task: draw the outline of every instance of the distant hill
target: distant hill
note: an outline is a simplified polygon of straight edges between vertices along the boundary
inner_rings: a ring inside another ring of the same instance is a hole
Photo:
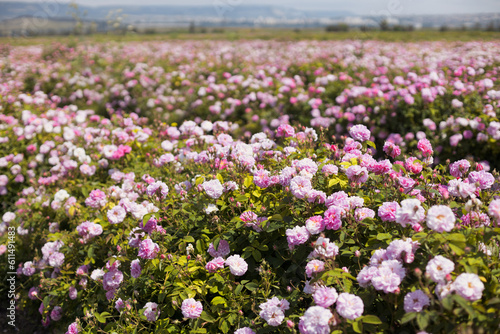
[[[262,5],[230,5],[226,2],[214,0],[213,6],[188,6],[156,5],[134,6],[78,6],[78,16],[85,22],[87,31],[104,31],[111,28],[107,23],[110,13],[115,20],[120,17],[121,27],[131,27],[143,31],[152,28],[187,27],[193,24],[199,27],[293,27],[297,28],[335,26],[340,24],[358,27],[378,27],[384,19],[391,26],[401,26],[418,28],[480,28],[491,27],[500,29],[500,14],[496,13],[449,15],[426,15],[381,17],[371,16],[360,16],[347,11],[323,10],[300,10],[284,6]],[[22,29],[30,34],[42,34],[56,32],[68,32],[74,29],[76,23],[72,17],[76,10],[69,4],[49,1],[39,3],[10,1],[12,2],[0,2],[0,35],[10,35],[23,34]]]
[[[215,18],[236,20],[243,19],[255,19],[262,17],[280,19],[309,18],[313,19],[326,18],[336,18],[355,15],[351,12],[345,11],[304,11],[286,7],[266,5],[256,6],[251,6],[239,5],[235,6],[225,5],[218,5],[215,1],[213,6],[183,6],[161,5],[133,6],[83,6],[79,5],[80,12],[86,12],[85,18],[91,20],[104,20],[111,11],[115,11],[121,9],[123,14],[128,16],[127,20],[145,20],[156,17],[178,17],[198,19],[202,18],[215,19]],[[0,20],[10,19],[22,16],[33,16],[54,18],[55,17],[69,17],[72,10],[68,4],[64,4],[45,2],[45,8],[43,3],[14,2],[0,2]]]

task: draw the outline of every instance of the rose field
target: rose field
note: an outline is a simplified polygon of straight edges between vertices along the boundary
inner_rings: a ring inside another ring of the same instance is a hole
[[[500,41],[403,43],[375,41],[188,41],[63,43],[24,46],[0,45],[0,190],[1,328],[20,333],[447,333],[500,333],[500,115]]]

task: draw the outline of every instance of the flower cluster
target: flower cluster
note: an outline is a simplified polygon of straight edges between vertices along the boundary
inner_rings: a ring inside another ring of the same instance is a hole
[[[493,333],[498,327],[499,236],[500,210],[498,142],[500,138],[498,68],[499,42],[443,43],[407,43],[306,41],[285,43],[275,41],[205,42],[180,42],[62,45],[0,48],[0,193],[2,209],[0,224],[0,253],[17,276],[15,297],[22,314],[36,314],[37,332],[208,332],[241,333],[298,331],[306,333],[401,331],[460,332],[466,327]],[[10,289],[6,280],[0,288]]]

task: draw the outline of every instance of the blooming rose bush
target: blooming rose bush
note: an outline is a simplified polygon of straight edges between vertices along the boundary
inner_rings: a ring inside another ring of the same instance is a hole
[[[496,332],[500,325],[500,198],[496,156],[496,96],[494,79],[497,43],[488,43],[479,62],[466,46],[453,46],[460,59],[426,45],[414,55],[395,43],[403,63],[389,64],[390,51],[373,42],[345,44],[306,42],[319,64],[303,57],[304,45],[291,45],[288,55],[282,48],[271,49],[266,57],[250,53],[251,47],[264,48],[268,42],[247,42],[238,47],[220,41],[202,51],[196,42],[183,42],[181,47],[170,44],[94,45],[82,59],[82,51],[61,46],[43,55],[38,47],[10,49],[9,62],[2,60],[0,95],[0,192],[1,196],[0,255],[7,264],[15,241],[16,306],[25,326],[32,325],[46,331],[74,333],[98,332],[225,333],[461,332],[469,329]],[[476,137],[488,136],[486,150],[472,150],[470,133],[461,133],[462,140],[449,140],[465,127]],[[282,55],[284,70],[266,64],[257,69],[271,54]],[[447,66],[435,67],[432,59],[422,60],[421,51],[440,55]],[[190,63],[187,56],[197,50],[214,62]],[[454,106],[453,122],[437,127],[442,117],[450,117],[447,104]],[[407,62],[418,60],[423,71],[411,70]],[[454,124],[456,116],[482,114]],[[252,75],[236,67],[241,58]],[[352,54],[362,51],[363,69]],[[21,61],[39,69],[35,74],[27,70]],[[74,62],[63,64],[58,52]],[[113,57],[123,51],[127,57]],[[216,49],[218,58],[208,54]]]

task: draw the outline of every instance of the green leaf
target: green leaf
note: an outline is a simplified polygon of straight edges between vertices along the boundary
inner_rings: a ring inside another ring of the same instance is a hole
[[[451,311],[453,308],[453,300],[450,295],[442,299],[441,303],[446,310]]]
[[[196,250],[200,253],[203,253],[204,251],[205,243],[203,239],[200,239],[196,240],[196,247],[195,245]]]
[[[395,164],[392,165],[393,170],[397,172],[402,171],[403,171],[404,174],[406,174],[406,171],[404,167],[400,165],[395,163]]]
[[[421,330],[425,330],[429,323],[429,318],[427,314],[425,313],[418,313],[417,318],[417,323]]]
[[[222,178],[221,174],[217,173],[216,178],[221,182],[219,183],[224,183],[223,176]]]
[[[239,295],[241,292],[244,286],[243,284],[239,284],[236,288],[235,291],[235,295]]]
[[[279,214],[277,214],[273,215],[270,219],[270,220],[283,221],[283,217]]]
[[[195,241],[195,239],[191,236],[187,235],[189,236],[186,236],[182,239],[187,243],[191,243]]]
[[[384,240],[391,239],[392,237],[392,235],[388,233],[379,233],[376,238],[378,239],[376,240]]]
[[[212,305],[222,305],[227,306],[227,302],[226,301],[223,297],[217,296],[218,297],[214,297],[211,302]]]
[[[252,175],[248,175],[245,179],[244,182],[244,186],[245,188],[249,188],[253,183],[253,177]]]
[[[409,313],[405,313],[401,319],[401,323],[404,324],[409,322],[415,319],[416,318],[418,313],[416,312],[411,312]]]
[[[244,195],[240,195],[236,197],[236,201],[239,202],[246,202],[248,199],[249,198]]]
[[[218,247],[220,242],[220,238],[218,237],[217,236],[213,242],[213,246],[215,250],[218,250]]]
[[[203,176],[199,176],[201,177],[196,178],[195,185],[197,186],[204,182],[205,180]]]
[[[259,286],[257,285],[259,284],[252,282],[250,282],[245,285],[245,286],[248,290],[253,291],[257,290]]]
[[[352,324],[352,326],[353,330],[357,333],[362,333],[363,331],[363,327],[361,322],[359,321],[354,321]]]
[[[366,144],[371,147],[375,149],[376,149],[376,146],[374,142],[370,141],[366,141]]]
[[[321,277],[323,278],[330,277],[335,277],[342,276],[342,269],[338,268],[331,270],[322,273]]]
[[[499,304],[500,302],[500,298],[496,297],[495,297],[491,299],[486,302],[486,306],[487,305]]]
[[[45,310],[50,303],[50,298],[47,294],[47,296],[45,296],[43,300],[44,310],[45,312]]]
[[[149,220],[153,215],[153,213],[150,213],[146,214],[143,218],[143,226],[145,226]]]
[[[328,185],[328,187],[331,187],[339,183],[340,181],[340,179],[336,178],[332,178],[334,179],[330,179]]]
[[[216,321],[216,319],[208,313],[205,311],[203,311],[200,317],[202,320],[208,322],[212,322]]]
[[[92,246],[90,246],[87,252],[87,257],[93,259],[94,257],[94,247]]]
[[[340,165],[345,167],[346,169],[351,166],[351,163],[346,161],[347,162],[344,162],[340,163]]]
[[[259,251],[256,249],[255,248],[252,252],[252,255],[255,260],[255,261],[259,262],[260,261],[262,257],[260,251]]]
[[[239,317],[235,314],[234,313],[230,314],[227,318],[228,321],[231,325],[232,326],[234,325],[236,320]]]
[[[452,297],[468,314],[472,316],[475,315],[475,311],[474,310],[471,306],[469,302],[462,297],[458,295],[453,295]]]
[[[221,325],[220,326],[221,331],[224,333],[228,333],[229,331],[229,323],[227,321],[223,321]]]
[[[428,234],[424,232],[420,232],[415,234],[412,236],[412,239],[417,240],[425,238],[427,235]]]
[[[185,288],[184,292],[187,296],[189,298],[194,298],[196,296],[196,292],[193,290],[189,288]]]
[[[89,197],[89,193],[87,187],[82,187],[81,190],[82,190],[82,194],[83,194],[85,198]]]
[[[97,312],[98,313],[94,313],[95,318],[101,323],[106,323],[106,317],[103,316]]]
[[[461,243],[465,244],[466,243],[466,239],[464,235],[460,233],[452,233],[454,234],[447,235],[446,238],[448,240],[455,243]]]
[[[448,245],[449,247],[450,245],[451,250],[455,252],[458,256],[463,255],[465,254],[464,250],[465,246],[463,248],[454,244],[450,242]]]
[[[372,324],[382,324],[382,322],[377,316],[373,315],[365,315],[367,316],[363,316],[361,319],[363,323]]]

